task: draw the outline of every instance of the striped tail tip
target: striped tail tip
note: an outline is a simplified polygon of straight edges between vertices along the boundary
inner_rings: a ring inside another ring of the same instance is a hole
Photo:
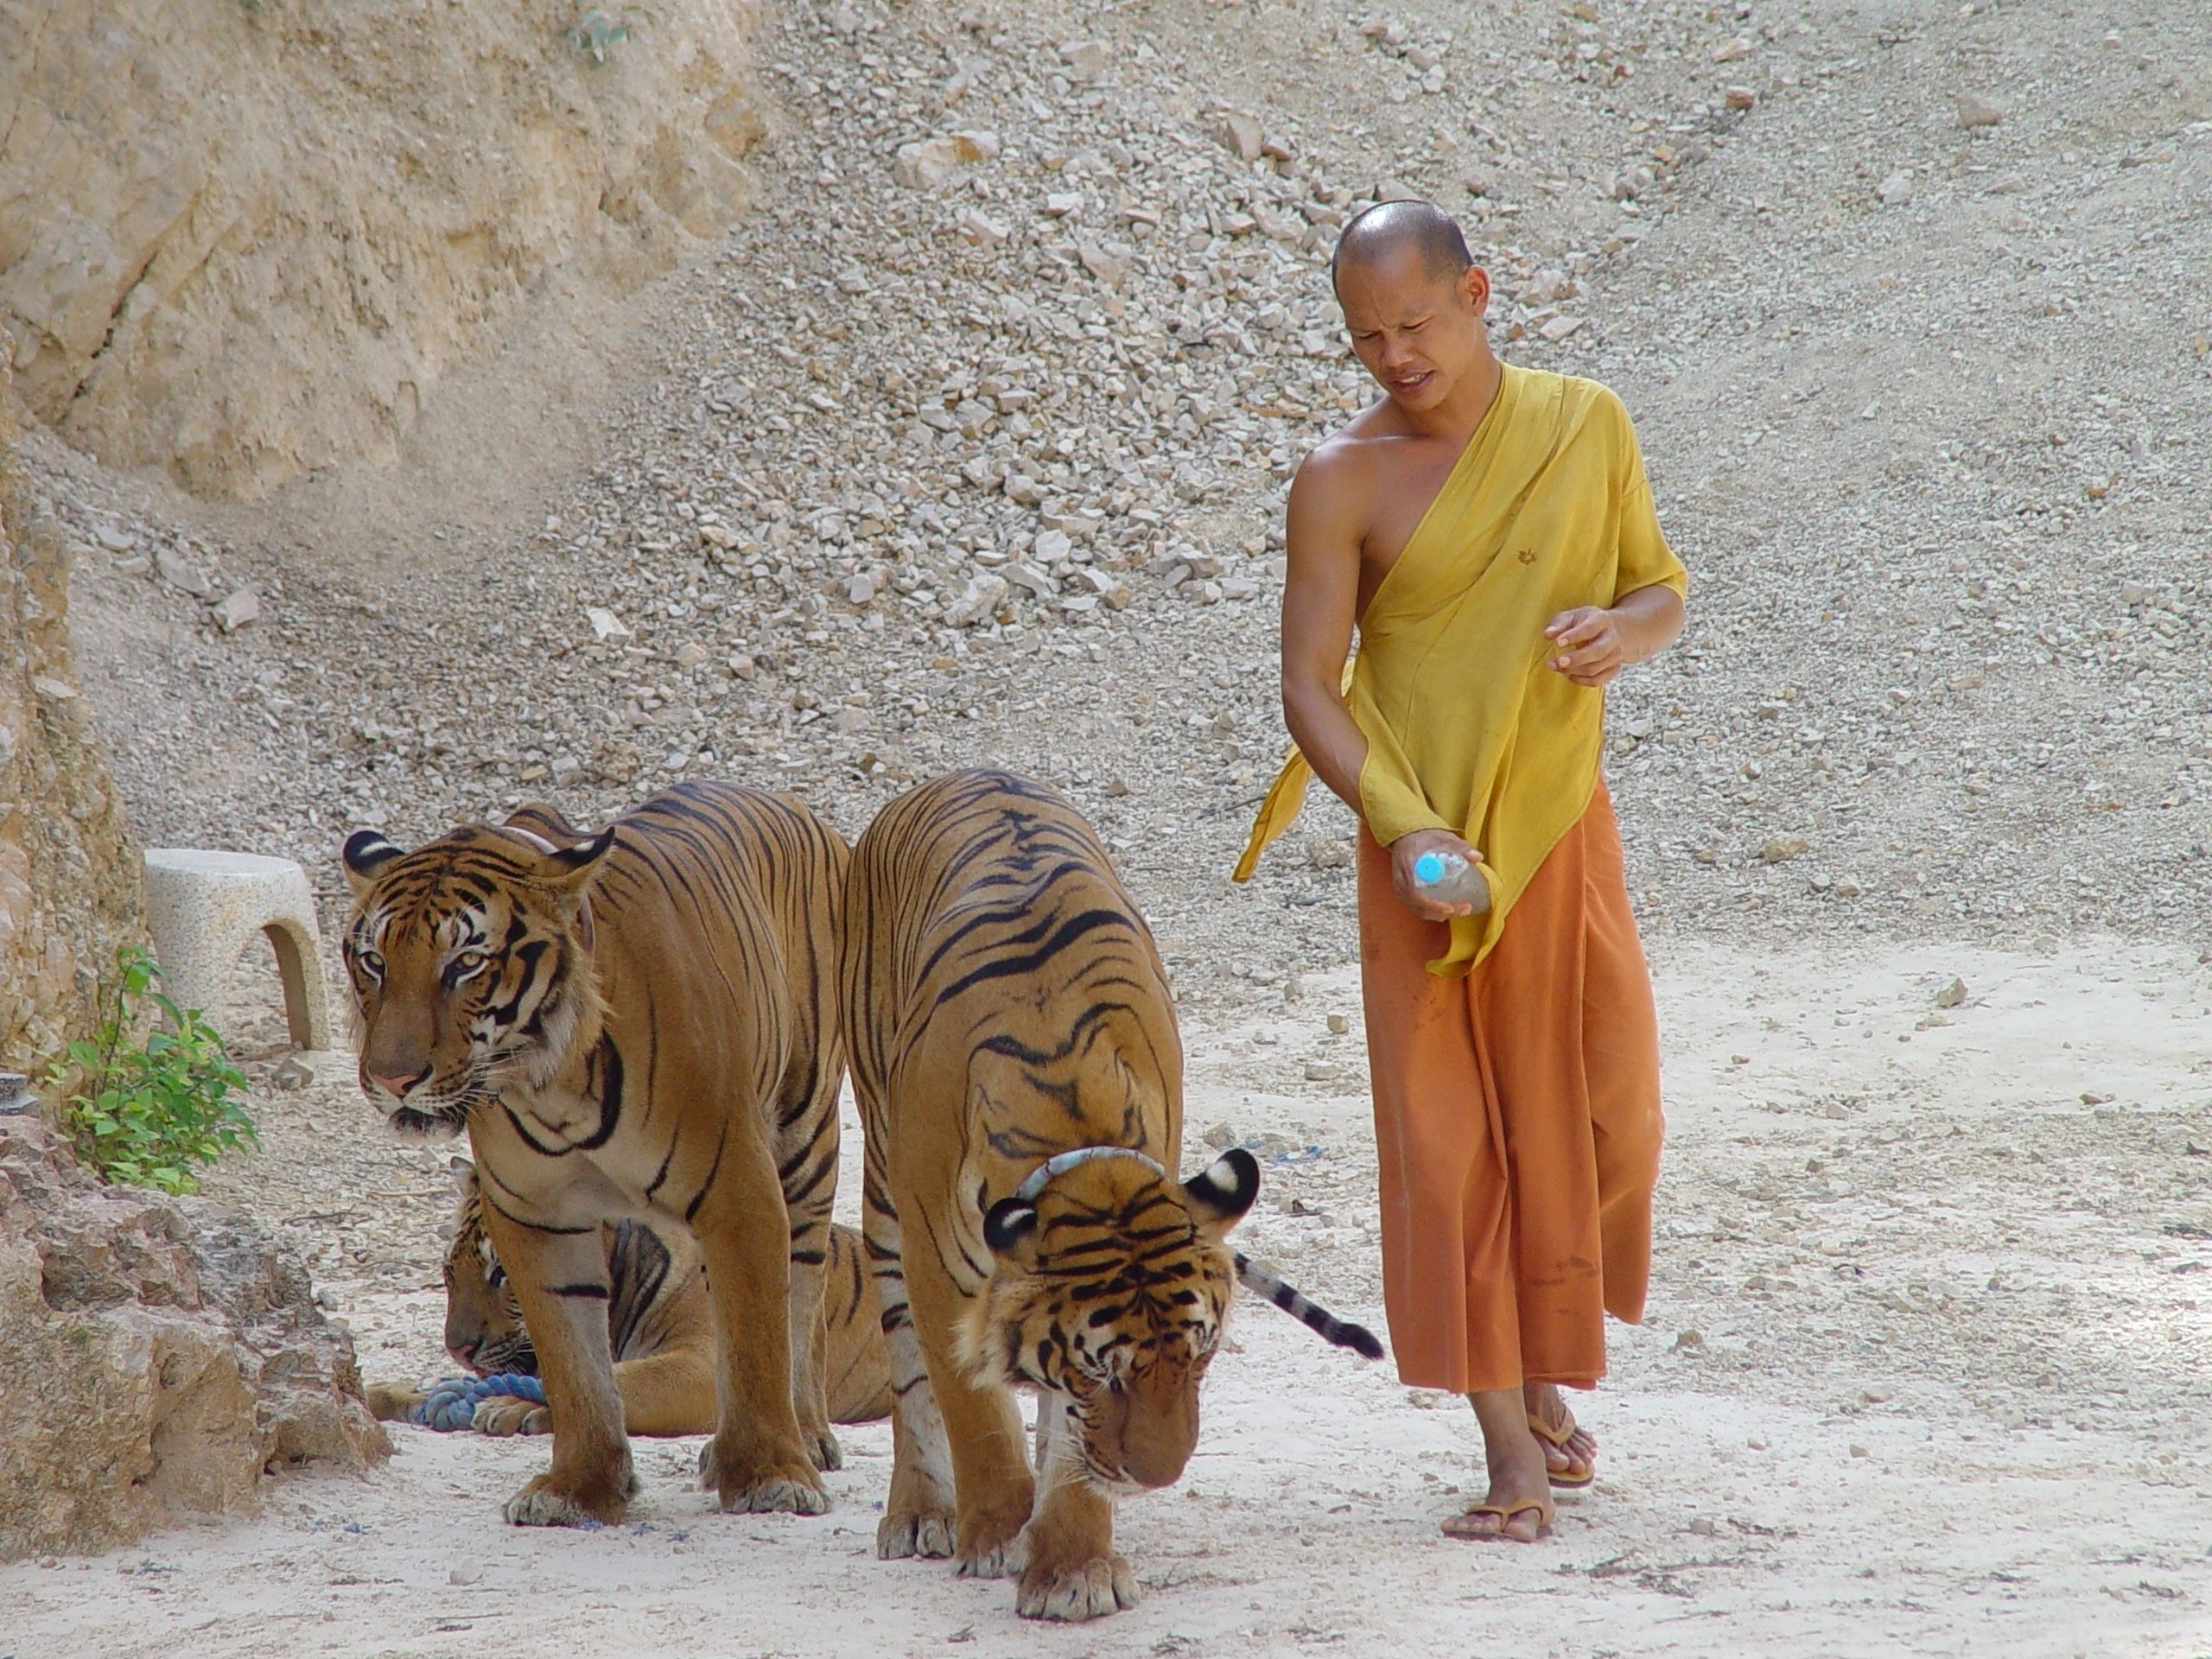
[[[1277,1275],[1239,1252],[1234,1255],[1236,1275],[1243,1285],[1291,1315],[1333,1345],[1348,1348],[1369,1359],[1380,1360],[1386,1354],[1382,1344],[1365,1327],[1340,1319]]]
[[[1329,1338],[1339,1345],[1349,1347],[1367,1359],[1380,1360],[1386,1357],[1382,1343],[1368,1329],[1360,1325],[1339,1321],[1337,1333]]]

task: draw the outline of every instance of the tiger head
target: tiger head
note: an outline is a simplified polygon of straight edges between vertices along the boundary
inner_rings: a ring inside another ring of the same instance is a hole
[[[480,1191],[472,1168],[465,1166],[452,1238],[442,1267],[447,1300],[445,1347],[454,1361],[480,1376],[504,1373],[537,1374],[537,1359],[517,1298],[484,1225]]]
[[[1250,1153],[1234,1148],[1188,1182],[1176,1183],[1150,1160],[1116,1147],[1065,1157],[988,1211],[983,1233],[995,1267],[963,1332],[963,1354],[977,1381],[1033,1387],[1064,1407],[1075,1457],[1090,1480],[1107,1489],[1165,1487],[1179,1478],[1197,1442],[1199,1385],[1218,1344],[1235,1288],[1234,1258],[1222,1241],[1256,1198],[1259,1169]]]
[[[518,829],[467,824],[410,853],[366,830],[347,838],[341,858],[355,899],[342,944],[356,1017],[360,1086],[396,1128],[413,1134],[459,1133],[471,1110],[512,1084],[543,1087],[575,1048],[594,1039],[603,1014],[593,978],[589,887],[614,830],[563,848]]]

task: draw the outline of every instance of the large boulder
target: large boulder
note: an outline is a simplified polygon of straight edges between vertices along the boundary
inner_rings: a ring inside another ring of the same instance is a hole
[[[86,699],[78,690],[67,625],[69,545],[53,521],[33,509],[15,459],[16,429],[7,365],[14,343],[0,328],[0,1070],[35,1072],[71,1038],[90,1035],[98,970],[113,965],[117,945],[142,938],[140,860],[129,838]]]
[[[558,271],[594,304],[610,306],[732,221],[749,188],[738,161],[766,130],[745,62],[754,7],[708,0],[585,9],[523,0],[388,6],[328,0],[178,4],[173,0],[54,0],[0,11],[0,323],[17,336],[13,359],[22,393],[35,417],[112,466],[158,466],[193,491],[255,499],[302,471],[359,457],[391,460],[430,385],[455,365],[487,355],[518,302]],[[596,13],[603,29],[633,26],[635,39],[593,39],[569,28]]]
[[[315,1459],[356,1470],[389,1455],[390,1443],[364,1403],[351,1338],[321,1314],[302,1263],[248,1219],[208,1201],[99,1185],[33,1115],[0,1115],[0,1560],[36,1552],[101,1548],[185,1519],[251,1512],[265,1470]]]

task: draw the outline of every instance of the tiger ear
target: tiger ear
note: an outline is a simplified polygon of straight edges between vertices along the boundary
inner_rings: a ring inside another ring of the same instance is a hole
[[[1226,1151],[1211,1165],[1182,1185],[1185,1202],[1193,1212],[1200,1230],[1217,1240],[1225,1236],[1250,1209],[1257,1196],[1261,1174],[1257,1160],[1249,1151],[1238,1147]]]
[[[373,883],[378,871],[389,861],[402,855],[402,849],[377,831],[362,830],[349,836],[341,848],[341,863],[350,887],[359,896]]]
[[[558,893],[574,895],[583,892],[596,876],[599,862],[615,843],[616,829],[611,825],[590,839],[548,852],[543,855],[539,883]]]
[[[1033,1234],[1039,1221],[1038,1212],[1034,1205],[1017,1198],[1005,1198],[994,1205],[984,1218],[984,1240],[995,1256],[1004,1261],[1014,1257]]]

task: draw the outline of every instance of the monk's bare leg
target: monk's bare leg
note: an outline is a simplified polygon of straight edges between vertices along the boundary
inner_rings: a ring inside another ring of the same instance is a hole
[[[1454,1538],[1534,1542],[1548,1529],[1555,1512],[1541,1443],[1529,1428],[1523,1390],[1516,1388],[1473,1393],[1468,1395],[1484,1433],[1489,1488],[1483,1501],[1443,1523],[1445,1534]]]
[[[1523,1397],[1527,1416],[1545,1425],[1548,1433],[1538,1436],[1549,1475],[1555,1483],[1574,1487],[1586,1484],[1593,1475],[1597,1443],[1592,1434],[1577,1422],[1559,1389],[1550,1382],[1530,1382],[1524,1384]],[[1563,1443],[1557,1438],[1562,1428],[1568,1431]]]

